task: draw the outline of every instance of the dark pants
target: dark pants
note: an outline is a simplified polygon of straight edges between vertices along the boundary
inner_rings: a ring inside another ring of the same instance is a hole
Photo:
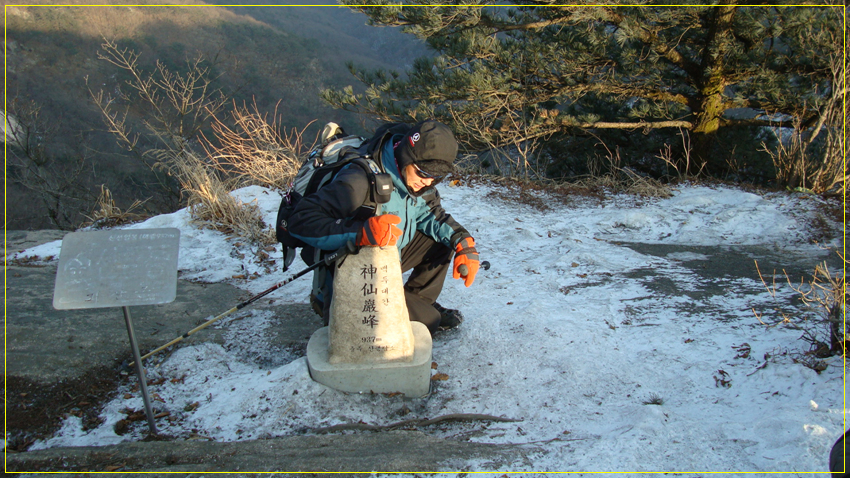
[[[829,466],[832,478],[844,478],[850,476],[849,470],[846,469],[845,448],[845,443],[846,432],[833,446],[830,455]]]
[[[405,298],[410,320],[420,322],[427,326],[432,333],[436,331],[440,322],[440,312],[435,309],[433,304],[440,294],[447,274],[450,268],[452,250],[448,247],[417,231],[412,241],[401,250],[401,268],[403,273],[408,271],[413,270],[404,287]],[[330,295],[327,290],[331,287],[324,287],[323,292],[323,308],[322,313],[326,326],[329,322],[330,316]],[[327,268],[328,276],[326,284],[332,284],[332,268]]]

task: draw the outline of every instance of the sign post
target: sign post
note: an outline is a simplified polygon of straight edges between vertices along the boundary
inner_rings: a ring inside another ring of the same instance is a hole
[[[129,306],[162,304],[172,302],[176,297],[176,288],[180,230],[175,228],[129,229],[70,233],[63,238],[54,291],[53,306],[59,310],[116,307],[122,308],[144,403],[147,420],[152,434],[157,434],[144,371],[130,313]]]

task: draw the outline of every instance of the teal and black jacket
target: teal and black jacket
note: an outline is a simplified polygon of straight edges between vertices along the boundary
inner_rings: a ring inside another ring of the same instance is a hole
[[[290,218],[290,234],[314,248],[327,251],[337,250],[350,241],[355,243],[365,221],[355,219],[356,213],[368,199],[370,186],[367,174],[362,168],[351,165],[342,169],[334,179],[315,193],[302,199]],[[400,173],[393,151],[393,145],[402,138],[410,126],[405,124],[393,123],[381,126],[365,148],[392,178],[394,189],[388,202],[381,205],[381,214],[393,214],[402,219],[398,226],[403,232],[397,243],[399,250],[405,247],[418,231],[453,249],[459,241],[470,234],[442,208],[439,194],[436,188],[430,188],[417,197],[408,190]]]

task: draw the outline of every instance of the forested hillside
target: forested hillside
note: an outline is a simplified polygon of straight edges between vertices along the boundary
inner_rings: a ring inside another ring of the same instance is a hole
[[[368,15],[375,25],[396,26],[428,43],[439,54],[415,63],[404,78],[364,69],[356,74],[369,89],[363,96],[347,90],[328,91],[324,99],[340,108],[390,120],[408,121],[429,116],[448,123],[468,151],[496,151],[495,173],[554,180],[628,169],[654,178],[709,177],[774,186],[806,189],[819,193],[838,191],[847,176],[844,165],[846,117],[846,7],[834,0],[810,0],[753,5],[738,1],[690,2],[674,6],[652,1],[608,1],[572,0],[567,7],[550,2],[501,1],[458,7],[428,0],[409,0],[402,6],[386,0],[370,6],[358,0],[340,1]]]
[[[13,115],[19,110],[21,124],[29,120],[38,131],[37,157],[52,161],[52,171],[36,171],[24,176],[27,188],[15,181],[21,171],[7,165],[7,229],[73,227],[85,217],[78,215],[48,219],[45,202],[60,201],[84,212],[105,183],[119,204],[125,207],[134,199],[145,200],[156,187],[147,166],[117,146],[114,136],[105,130],[102,114],[93,100],[97,94],[128,112],[127,122],[137,131],[146,131],[138,105],[117,103],[126,92],[131,74],[102,59],[104,41],[114,41],[119,49],[138,53],[137,68],[146,73],[154,72],[158,62],[173,73],[188,75],[192,62],[201,57],[213,81],[209,86],[228,98],[228,105],[256,104],[258,111],[279,115],[281,126],[302,128],[316,119],[307,136],[314,134],[323,122],[334,119],[358,129],[362,126],[353,114],[334,111],[319,99],[319,90],[354,83],[345,62],[377,68],[393,68],[408,55],[420,55],[426,50],[415,40],[392,29],[367,27],[365,16],[340,7],[220,7],[197,1],[172,2],[183,6],[161,6],[164,2],[133,2],[133,6],[93,6],[91,1],[71,0],[59,6],[6,6],[6,110]],[[149,202],[144,207],[157,209],[163,207]],[[74,176],[74,185],[60,183]],[[44,190],[51,188],[60,190],[56,195]]]

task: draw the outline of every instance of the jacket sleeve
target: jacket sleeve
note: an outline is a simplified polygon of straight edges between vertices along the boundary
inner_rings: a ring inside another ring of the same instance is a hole
[[[358,167],[346,167],[338,173],[336,178],[313,194],[304,197],[296,207],[290,219],[290,234],[315,248],[323,250],[335,250],[341,248],[349,241],[354,241],[363,226],[363,222],[354,220],[353,217],[358,208],[364,204],[367,198],[369,186],[365,171]]]
[[[427,235],[451,248],[455,247],[457,243],[465,237],[470,237],[469,232],[462,226],[449,214],[442,208],[439,193],[436,188],[434,188],[421,197],[425,202],[427,207],[423,209],[420,215],[417,219],[417,230]]]

